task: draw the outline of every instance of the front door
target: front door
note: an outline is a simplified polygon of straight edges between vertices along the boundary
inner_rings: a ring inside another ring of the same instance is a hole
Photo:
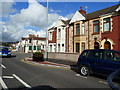
[[[111,45],[109,41],[106,41],[104,45],[104,49],[111,49]]]

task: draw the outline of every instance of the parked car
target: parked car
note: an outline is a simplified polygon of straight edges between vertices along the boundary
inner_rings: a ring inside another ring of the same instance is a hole
[[[11,51],[8,49],[10,48],[4,47],[1,46],[0,49],[0,56],[5,56],[10,57],[11,55]]]
[[[97,73],[107,75],[118,69],[120,69],[120,52],[118,51],[113,50],[101,49],[95,49],[97,50],[93,49],[95,50],[84,50],[81,54],[78,59],[77,65],[79,66],[80,74],[84,76],[87,76],[93,73]]]

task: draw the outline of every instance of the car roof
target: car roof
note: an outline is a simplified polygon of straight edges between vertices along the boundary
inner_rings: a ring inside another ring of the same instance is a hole
[[[120,51],[113,50],[109,49],[88,49],[84,51],[111,51],[120,53]]]

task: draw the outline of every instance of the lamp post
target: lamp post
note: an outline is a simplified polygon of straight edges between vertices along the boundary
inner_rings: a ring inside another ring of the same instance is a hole
[[[48,0],[47,0],[47,4],[46,13],[46,45],[45,56],[46,61],[48,58]]]

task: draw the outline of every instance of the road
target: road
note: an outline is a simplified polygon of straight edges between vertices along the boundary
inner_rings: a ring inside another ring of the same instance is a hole
[[[16,57],[7,58],[3,58],[2,61],[2,79],[1,83],[4,85],[0,85],[4,88],[3,89],[7,88],[8,89],[25,89],[27,88],[34,89],[38,88],[44,90],[45,88],[49,88],[55,90],[63,88],[110,88],[107,83],[105,79],[105,78],[96,77],[92,76],[87,77],[83,77],[78,74],[72,70],[62,69],[58,68],[46,67],[34,65],[22,62],[21,59],[23,59],[25,57],[30,57],[31,54],[20,53],[14,52],[13,54],[17,55],[16,56]]]

